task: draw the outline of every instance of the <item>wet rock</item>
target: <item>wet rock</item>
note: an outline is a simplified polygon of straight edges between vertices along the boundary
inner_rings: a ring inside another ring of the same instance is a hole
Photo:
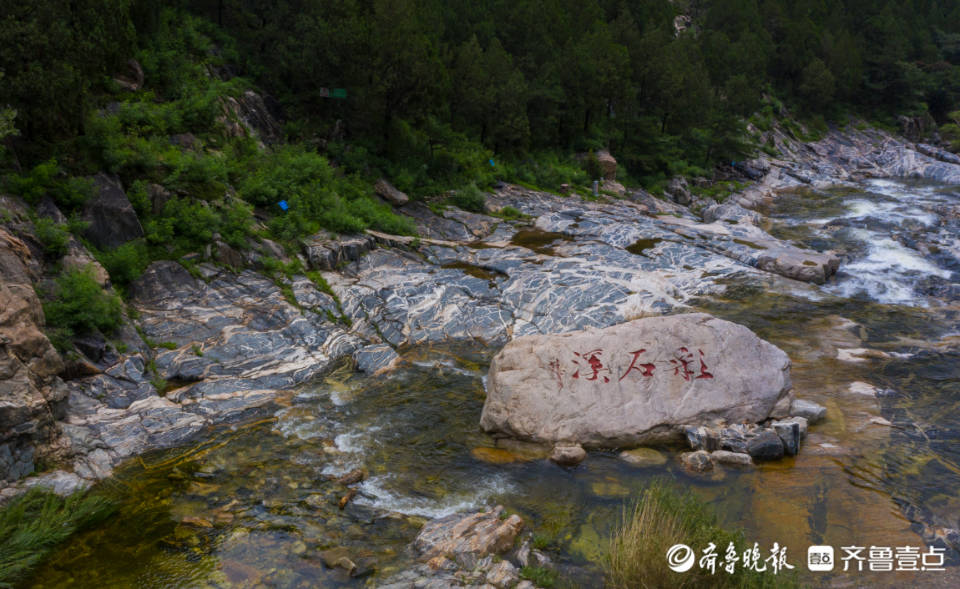
[[[789,359],[781,350],[757,337],[748,328],[701,313],[642,319],[604,329],[596,329],[551,336],[527,336],[514,339],[493,358],[487,381],[487,396],[481,419],[482,428],[522,439],[559,442],[572,442],[593,446],[631,446],[675,438],[687,424],[722,418],[732,422],[757,422],[767,419],[780,399],[790,394]]]
[[[519,579],[519,571],[509,560],[502,560],[492,566],[486,576],[486,582],[496,587],[502,589],[510,589]]]
[[[714,468],[714,462],[711,454],[705,451],[699,450],[697,451],[684,453],[680,455],[680,460],[684,468],[692,472],[699,473],[710,471]]]
[[[624,451],[619,454],[620,459],[634,466],[646,468],[656,467],[665,465],[667,461],[667,457],[663,453],[651,448],[638,448]]]
[[[777,433],[772,430],[764,430],[747,442],[747,452],[754,460],[761,461],[777,460],[783,457],[785,452],[783,443]]]
[[[523,521],[517,514],[502,519],[503,507],[499,506],[490,511],[466,515],[456,514],[433,520],[426,524],[413,542],[413,547],[420,560],[425,562],[440,557],[448,558],[471,569],[479,559],[491,554],[501,554],[512,548],[516,537],[523,528]]]
[[[791,417],[793,418],[771,422],[771,426],[780,438],[783,444],[784,452],[787,456],[796,456],[799,452],[802,440],[805,439],[807,432],[807,420],[802,417]]]
[[[814,402],[800,399],[795,399],[792,404],[790,410],[791,415],[805,418],[810,426],[822,422],[826,417],[826,408]]]
[[[512,455],[522,460],[537,460],[549,457],[552,448],[548,445],[509,438],[501,438],[496,441],[496,447],[507,451]]]
[[[336,483],[343,485],[350,485],[358,483],[364,480],[367,475],[364,469],[359,468],[351,471],[337,478]]]
[[[585,450],[578,444],[559,444],[554,446],[549,456],[550,460],[562,466],[575,466],[584,460],[587,455]]]
[[[506,450],[498,448],[479,447],[471,450],[471,456],[476,459],[491,464],[507,464],[518,461],[518,457]]]
[[[346,548],[338,547],[331,549],[320,551],[319,555],[325,566],[332,569],[338,568],[344,570],[352,577],[358,568],[356,563],[350,557],[350,551]]]
[[[718,450],[711,453],[712,460],[719,464],[724,464],[738,466],[753,466],[754,464],[753,460],[749,454],[736,452],[732,452],[724,450]]]
[[[373,345],[365,346],[354,353],[353,358],[359,371],[371,375],[381,374],[389,371],[396,367],[400,361],[400,357],[394,349],[387,344],[375,344]]]
[[[919,143],[916,146],[918,152],[938,160],[951,164],[960,165],[960,156],[951,152],[938,148],[928,144]]]
[[[762,216],[755,211],[746,209],[735,203],[727,202],[710,205],[702,211],[703,221],[709,223],[720,221],[760,225],[762,221]]]
[[[409,201],[409,197],[404,193],[396,188],[386,180],[381,178],[375,183],[374,188],[375,193],[390,203],[395,206],[401,206],[405,204]]]
[[[84,234],[96,247],[103,249],[111,249],[129,241],[144,236],[144,231],[133,207],[126,195],[118,178],[101,173],[96,175],[93,179],[96,194],[85,205],[83,218],[88,224]]]

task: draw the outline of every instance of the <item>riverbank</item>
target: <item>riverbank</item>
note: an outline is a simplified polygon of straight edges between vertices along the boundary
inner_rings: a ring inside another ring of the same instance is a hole
[[[883,133],[850,131],[807,146],[785,141],[781,152],[795,154],[792,161],[763,159],[749,165],[767,171],[761,181],[717,207],[693,199],[690,208],[627,189],[620,198],[604,195],[595,201],[503,185],[486,198],[489,212],[515,207],[524,217],[514,221],[447,208],[439,214],[415,203],[398,209],[417,221],[421,241],[379,234],[334,241],[316,238],[303,253],[330,286],[327,292],[305,276],[292,278],[288,293],[255,271],[233,272],[201,261],[192,274],[176,263],[156,262],[131,288],[130,303],[136,317],[125,353],[106,341],[94,375],[69,380],[65,417],[55,421],[57,454],[68,468],[46,473],[18,485],[57,484],[63,493],[108,476],[131,458],[152,450],[190,444],[218,423],[242,421],[323,376],[348,357],[369,374],[405,365],[398,355],[411,346],[464,340],[493,349],[514,336],[612,325],[637,317],[701,308],[740,321],[786,350],[794,362],[796,391],[826,405],[833,418],[810,434],[811,457],[796,468],[762,469],[754,485],[792,485],[804,478],[831,479],[849,494],[837,506],[863,504],[864,496],[849,490],[842,470],[830,476],[831,466],[889,434],[874,418],[886,419],[877,402],[850,385],[848,375],[868,384],[875,340],[868,332],[886,329],[861,311],[817,314],[814,323],[800,319],[809,301],[824,298],[824,290],[796,279],[823,282],[837,269],[838,255],[813,251],[824,242],[802,235],[800,248],[783,239],[791,234],[733,204],[761,205],[781,190],[818,189],[834,183],[849,186],[866,177],[907,174],[960,184],[960,167],[925,156]],[[960,257],[956,244],[940,243],[940,266],[949,269]],[[894,517],[879,527],[912,542],[908,525]],[[309,252],[332,252],[347,265],[337,270],[323,269],[329,258]],[[814,327],[815,337],[792,337],[796,323]],[[948,523],[928,518],[931,540]],[[851,399],[837,405],[836,389],[853,388]],[[940,290],[938,307],[953,305],[950,290]],[[769,505],[793,505],[768,490]],[[877,500],[874,513],[889,511],[889,499]],[[937,331],[930,326],[919,328],[918,338],[932,337]],[[763,533],[787,532],[772,519]],[[704,223],[690,209],[699,210],[714,222]],[[169,384],[157,391],[155,374]],[[820,365],[832,362],[825,381]],[[866,305],[882,315],[891,311]],[[867,338],[848,322],[868,331]]]

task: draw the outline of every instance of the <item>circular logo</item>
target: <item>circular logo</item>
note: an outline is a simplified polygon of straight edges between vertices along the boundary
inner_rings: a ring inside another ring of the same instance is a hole
[[[693,567],[695,560],[695,555],[692,549],[688,546],[684,544],[676,544],[668,550],[666,556],[668,565],[671,570],[681,573],[688,571]]]

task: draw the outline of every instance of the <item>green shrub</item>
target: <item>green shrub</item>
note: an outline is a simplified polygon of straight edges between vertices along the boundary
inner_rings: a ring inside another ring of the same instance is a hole
[[[102,497],[78,492],[64,499],[45,489],[33,488],[13,499],[0,510],[0,587],[12,587],[48,556],[56,546],[74,533],[104,520],[112,514],[115,508],[109,501]]]
[[[151,261],[149,251],[145,242],[141,240],[135,240],[122,245],[112,250],[97,253],[97,258],[107,271],[113,284],[121,287],[125,287],[138,278],[144,271]]]
[[[20,196],[29,203],[34,204],[44,197],[49,195],[64,211],[69,212],[78,208],[93,195],[93,186],[91,180],[66,175],[61,169],[56,159],[51,159],[34,167],[27,174],[9,174],[4,177],[3,185],[5,190]]]
[[[45,255],[50,259],[57,260],[66,254],[70,235],[65,225],[59,224],[48,218],[38,218],[34,223],[34,231],[37,238],[43,247]]]
[[[485,195],[475,184],[471,184],[457,191],[452,195],[448,199],[450,203],[464,210],[474,212],[480,213],[484,212]]]
[[[62,351],[67,349],[73,336],[97,330],[106,334],[112,332],[122,323],[122,302],[118,296],[104,291],[96,281],[92,267],[88,266],[83,269],[65,271],[58,276],[53,293],[45,293],[46,297],[43,306],[47,327],[51,334],[51,341]]]
[[[718,572],[711,575],[709,570],[695,567],[683,575],[682,583],[683,587],[727,587],[750,588],[795,587],[799,586],[795,575],[782,571],[777,575],[745,569],[739,563],[732,575],[719,570],[726,547],[732,542],[740,554],[747,548],[743,531],[728,531],[719,526],[716,516],[707,506],[688,491],[677,491],[663,482],[656,482],[646,489],[638,502],[630,509],[625,508],[621,525],[610,540],[606,556],[603,563],[608,588],[625,589],[679,586],[677,574],[667,566],[666,551],[675,544],[685,544],[698,551],[710,543],[717,545],[718,560]]]

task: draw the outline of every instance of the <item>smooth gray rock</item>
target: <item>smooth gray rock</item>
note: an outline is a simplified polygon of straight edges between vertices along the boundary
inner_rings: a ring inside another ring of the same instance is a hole
[[[133,207],[124,191],[118,178],[101,173],[93,178],[96,195],[86,203],[84,210],[84,218],[89,224],[84,234],[97,247],[103,249],[111,249],[129,241],[144,236],[144,231]]]
[[[777,460],[783,457],[785,452],[783,442],[777,433],[771,430],[765,430],[750,440],[747,445],[747,452],[754,460],[761,461]]]
[[[394,206],[401,206],[405,204],[409,201],[409,197],[403,192],[396,188],[386,180],[381,178],[375,183],[374,188],[375,193],[383,198]]]
[[[723,450],[718,450],[711,453],[711,457],[716,463],[740,466],[752,466],[754,465],[752,457],[748,454]]]
[[[802,417],[807,420],[809,425],[813,425],[822,422],[826,417],[826,408],[818,404],[811,401],[800,399],[795,399],[791,405],[790,414],[798,417]]]
[[[705,472],[712,470],[714,466],[714,461],[712,455],[705,451],[700,450],[698,451],[684,453],[680,455],[681,464],[689,471],[698,473]]]
[[[562,466],[575,466],[584,460],[587,455],[585,450],[578,444],[557,444],[552,450],[549,456],[550,460]]]
[[[711,223],[719,220],[720,221],[743,223],[758,225],[762,222],[762,216],[755,211],[746,209],[735,203],[727,202],[710,205],[701,212],[705,223]]]
[[[806,436],[807,432],[807,420],[802,417],[794,417],[786,419],[772,422],[770,425],[780,438],[783,443],[785,455],[794,456],[798,454],[800,449],[801,443]]]
[[[778,401],[790,394],[789,359],[785,353],[742,326],[701,313],[642,319],[607,328],[550,336],[528,336],[513,339],[492,360],[487,383],[487,396],[480,423],[487,432],[497,432],[521,439],[560,442],[574,442],[591,446],[630,446],[673,438],[688,424],[724,419],[730,422],[757,422],[767,419]]]

